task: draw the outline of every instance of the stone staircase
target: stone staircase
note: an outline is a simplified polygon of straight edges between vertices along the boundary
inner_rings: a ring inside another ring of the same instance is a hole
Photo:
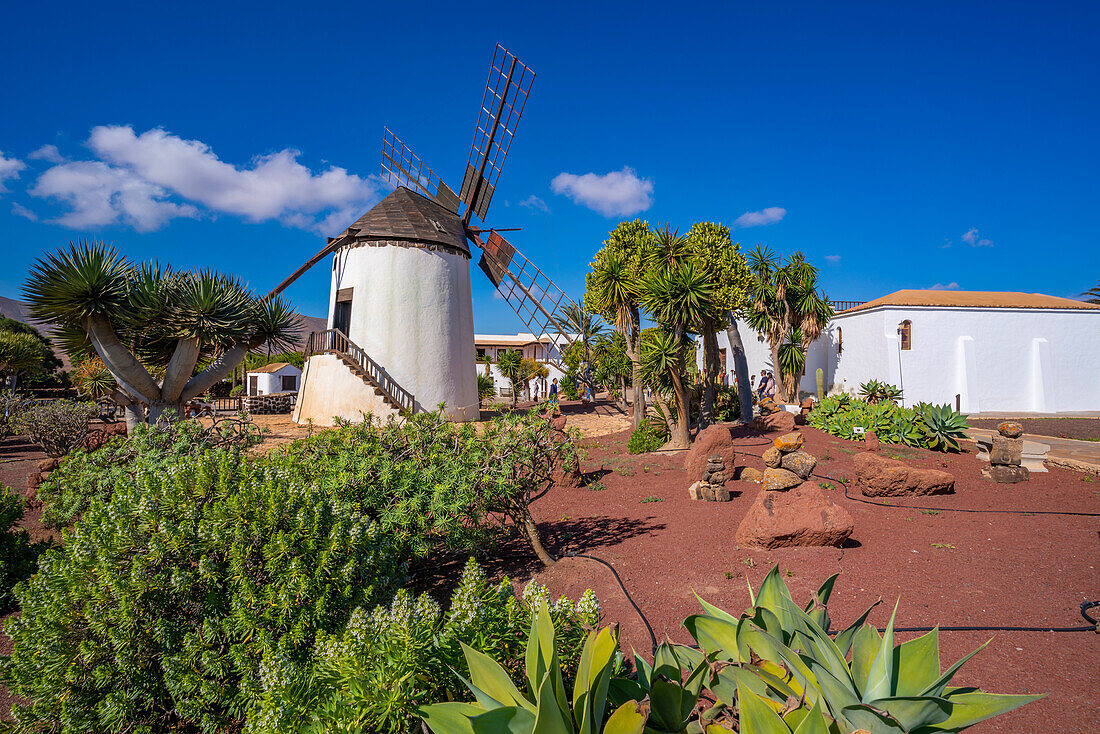
[[[390,375],[361,348],[353,342],[340,329],[329,329],[312,333],[308,337],[304,351],[304,355],[307,360],[313,355],[324,354],[332,354],[366,385],[373,390],[374,394],[395,411],[412,413],[421,412],[422,408],[417,404],[413,394],[399,385]]]

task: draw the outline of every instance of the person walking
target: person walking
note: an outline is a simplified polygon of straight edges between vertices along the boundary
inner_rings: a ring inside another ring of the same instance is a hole
[[[558,399],[558,379],[554,378],[549,389],[548,402],[556,403]]]

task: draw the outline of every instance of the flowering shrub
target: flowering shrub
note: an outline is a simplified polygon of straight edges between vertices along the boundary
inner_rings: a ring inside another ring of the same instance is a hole
[[[29,405],[23,412],[19,420],[19,429],[31,436],[35,443],[39,444],[47,455],[53,458],[60,458],[82,444],[87,433],[88,422],[100,415],[100,408],[93,403],[80,402],[68,400],[50,400]]]
[[[561,440],[546,418],[535,413],[510,413],[478,427],[449,421],[440,412],[416,414],[403,422],[367,420],[305,438],[270,455],[270,461],[308,481],[317,483],[336,496],[357,502],[409,545],[416,556],[424,557],[440,544],[463,551],[482,550],[507,523],[523,530],[536,553],[545,554],[527,506],[529,496],[550,481],[554,467],[577,461],[577,451],[572,440]]]
[[[99,450],[88,453],[78,448],[69,454],[38,488],[38,497],[44,504],[42,519],[45,524],[59,528],[71,525],[86,509],[93,499],[108,500],[117,481],[130,479],[138,470],[150,473],[163,470],[184,456],[197,455],[222,442],[223,438],[195,421],[181,421],[152,424],[137,424],[129,435],[111,437]],[[253,441],[243,441],[241,447],[247,447]]]
[[[38,556],[49,546],[47,542],[30,543],[27,530],[16,527],[23,516],[23,499],[4,485],[0,485],[0,615],[7,614],[13,610],[14,604],[13,586],[31,575],[36,568]]]
[[[247,461],[237,450],[218,449],[161,467],[137,463],[115,481],[109,502],[92,498],[81,520],[66,533],[64,546],[41,556],[38,573],[15,591],[23,612],[4,626],[15,647],[0,676],[13,693],[29,701],[15,707],[16,730],[159,732],[177,730],[210,732],[239,730],[283,671],[310,659],[317,635],[342,631],[354,609],[386,600],[403,574],[400,545],[352,502],[343,501],[300,481],[279,466]]]
[[[525,650],[533,612],[549,595],[545,586],[530,582],[518,600],[508,579],[491,585],[479,566],[470,558],[446,613],[426,593],[415,599],[402,589],[390,604],[369,611],[357,609],[341,633],[319,636],[314,667],[305,685],[288,674],[278,679],[266,693],[264,711],[246,727],[252,732],[304,731],[312,734],[371,731],[401,734],[419,731],[418,706],[428,703],[471,698],[454,674],[470,676],[462,652],[463,643],[498,660],[519,685],[523,685]],[[597,627],[602,616],[594,593],[589,589],[576,604],[564,597],[549,605],[558,635],[564,676],[571,681],[575,674],[586,630]]]

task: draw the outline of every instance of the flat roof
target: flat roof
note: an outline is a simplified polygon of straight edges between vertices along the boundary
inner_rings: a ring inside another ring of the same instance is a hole
[[[298,370],[298,368],[290,363],[284,362],[274,362],[258,368],[247,370],[247,373],[251,374],[258,373],[274,373],[286,367],[293,367]]]
[[[978,308],[1064,309],[1100,310],[1100,305],[1059,297],[1035,293],[967,291],[921,290],[900,290],[836,314],[840,316],[885,306],[967,307]]]

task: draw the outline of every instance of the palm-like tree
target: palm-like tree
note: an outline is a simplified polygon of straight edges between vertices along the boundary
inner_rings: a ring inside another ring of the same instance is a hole
[[[498,353],[496,363],[502,375],[510,381],[512,389],[512,401],[513,407],[517,404],[519,388],[526,377],[526,371],[522,354],[516,350],[505,350]]]
[[[41,340],[29,333],[21,333],[10,331],[0,331],[0,377],[9,378],[16,378],[21,374],[37,371],[45,361],[49,352]]]
[[[605,332],[606,328],[604,323],[594,314],[582,306],[571,303],[562,309],[565,320],[564,326],[577,336],[573,342],[581,345],[584,363],[591,365],[591,348],[596,338]],[[580,374],[580,378],[591,384],[584,374]]]
[[[76,362],[95,352],[119,385],[118,400],[127,405],[128,421],[138,421],[142,405],[149,407],[145,419],[154,423],[165,410],[180,412],[182,403],[202,393],[230,374],[249,352],[266,344],[277,352],[291,348],[299,329],[300,318],[281,297],[262,301],[234,278],[209,271],[192,272],[174,271],[157,263],[131,264],[114,249],[97,242],[79,242],[36,261],[23,289],[34,318],[58,323],[62,342]]]
[[[641,334],[639,304],[640,284],[624,260],[613,252],[596,261],[590,275],[586,297],[594,301],[596,307],[606,315],[614,314],[614,327],[625,337],[626,353],[632,363],[633,392],[632,399],[634,409],[633,424],[636,429],[645,416],[645,400],[640,373],[640,340]]]
[[[1082,296],[1087,296],[1086,302],[1094,304],[1100,304],[1100,283],[1095,287],[1090,289],[1080,294]]]
[[[670,448],[686,448],[690,443],[690,416],[688,392],[685,380],[687,359],[691,343],[686,338],[694,326],[704,318],[711,308],[712,288],[705,273],[690,262],[679,262],[670,267],[654,270],[646,279],[642,290],[641,304],[657,323],[668,338],[653,339],[641,356],[645,370],[652,378],[654,369],[659,367],[668,370],[677,416],[671,428]]]
[[[749,268],[753,276],[750,286],[751,305],[748,310],[747,320],[751,327],[767,338],[772,354],[772,364],[781,379],[777,380],[777,397],[782,403],[797,400],[798,388],[805,366],[805,355],[809,346],[820,334],[835,313],[824,293],[818,293],[817,270],[797,251],[784,263],[769,249],[758,245],[748,256]]]

